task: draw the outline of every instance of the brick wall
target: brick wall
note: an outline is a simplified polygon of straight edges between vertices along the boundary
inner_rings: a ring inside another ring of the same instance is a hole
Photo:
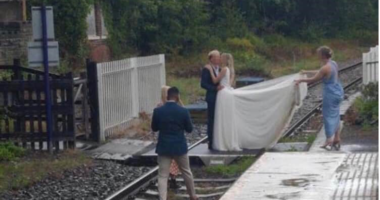
[[[0,65],[8,64],[12,64],[14,59],[27,58],[27,43],[32,40],[32,27],[30,22],[10,22],[8,23],[4,22],[0,22]]]
[[[90,53],[89,57],[92,61],[99,62],[103,62],[110,61],[111,57],[111,52],[105,40],[90,40],[89,43],[90,49]]]
[[[92,61],[99,62],[105,62],[110,60],[111,58],[111,54],[110,49],[106,43],[107,31],[104,25],[104,19],[102,14],[102,10],[99,4],[96,3],[92,8],[92,11],[89,16],[87,20],[87,22],[89,26],[88,33],[90,33],[88,38],[89,40],[90,54],[89,56]]]
[[[2,1],[0,0],[0,22],[5,22],[22,21],[22,3],[19,1]]]

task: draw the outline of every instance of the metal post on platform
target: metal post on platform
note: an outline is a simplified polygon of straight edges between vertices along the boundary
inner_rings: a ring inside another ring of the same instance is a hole
[[[41,13],[42,35],[42,44],[44,72],[45,90],[45,94],[46,116],[46,125],[48,137],[47,146],[48,146],[48,150],[51,154],[53,152],[52,145],[53,136],[52,131],[52,118],[51,103],[50,82],[49,74],[48,51],[48,45],[47,30],[46,11],[46,7],[44,4],[41,8]]]

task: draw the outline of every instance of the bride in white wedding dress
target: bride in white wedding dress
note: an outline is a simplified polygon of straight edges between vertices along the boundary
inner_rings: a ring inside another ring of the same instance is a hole
[[[243,149],[254,149],[269,148],[275,145],[290,122],[294,112],[301,104],[307,93],[307,84],[302,84],[296,85],[293,81],[305,76],[300,74],[296,74],[285,76],[260,83],[236,89],[231,86],[235,82],[234,63],[233,58],[231,54],[226,53],[221,55],[222,68],[217,77],[215,73],[210,73],[212,77],[213,82],[221,84],[225,88],[218,92],[217,97],[215,113],[214,130],[213,149],[221,151],[239,151]],[[205,66],[212,72],[211,66]]]
[[[218,77],[216,77],[212,70],[211,66],[205,66],[210,70],[212,77],[213,83],[218,83],[225,87],[219,91],[217,95],[214,126],[214,130],[213,149],[221,151],[240,151],[239,142],[238,136],[235,127],[235,119],[232,115],[234,107],[234,101],[234,97],[233,93],[234,89],[231,85],[233,85],[235,77],[234,68],[234,63],[232,55],[228,53],[221,54],[221,70],[219,73]]]

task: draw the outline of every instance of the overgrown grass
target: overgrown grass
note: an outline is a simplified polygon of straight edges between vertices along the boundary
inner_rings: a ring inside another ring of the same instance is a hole
[[[11,142],[7,142],[5,143],[0,143],[0,161],[12,161],[24,155],[25,154],[25,150],[23,148],[16,146],[12,143]]]
[[[77,151],[68,151],[56,155],[52,155],[45,153],[31,153],[26,156],[24,156],[19,159],[15,159],[11,162],[5,161],[0,162],[0,192],[7,190],[19,189],[28,186],[49,176],[54,176],[59,177],[62,172],[66,170],[72,169],[86,164],[90,164],[91,160],[87,156]]]
[[[246,170],[254,163],[255,159],[256,158],[250,157],[244,157],[240,159],[235,163],[230,165],[217,165],[205,167],[205,171],[208,173],[215,175],[219,175],[225,177],[233,177],[241,174]]]

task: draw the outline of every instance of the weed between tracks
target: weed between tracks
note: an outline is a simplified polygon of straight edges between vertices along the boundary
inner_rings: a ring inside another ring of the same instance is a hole
[[[199,168],[192,168],[195,178],[228,178],[237,177],[239,176],[245,171],[254,163],[256,159],[253,157],[241,157],[243,158],[239,158],[229,165],[219,165],[207,166]]]

